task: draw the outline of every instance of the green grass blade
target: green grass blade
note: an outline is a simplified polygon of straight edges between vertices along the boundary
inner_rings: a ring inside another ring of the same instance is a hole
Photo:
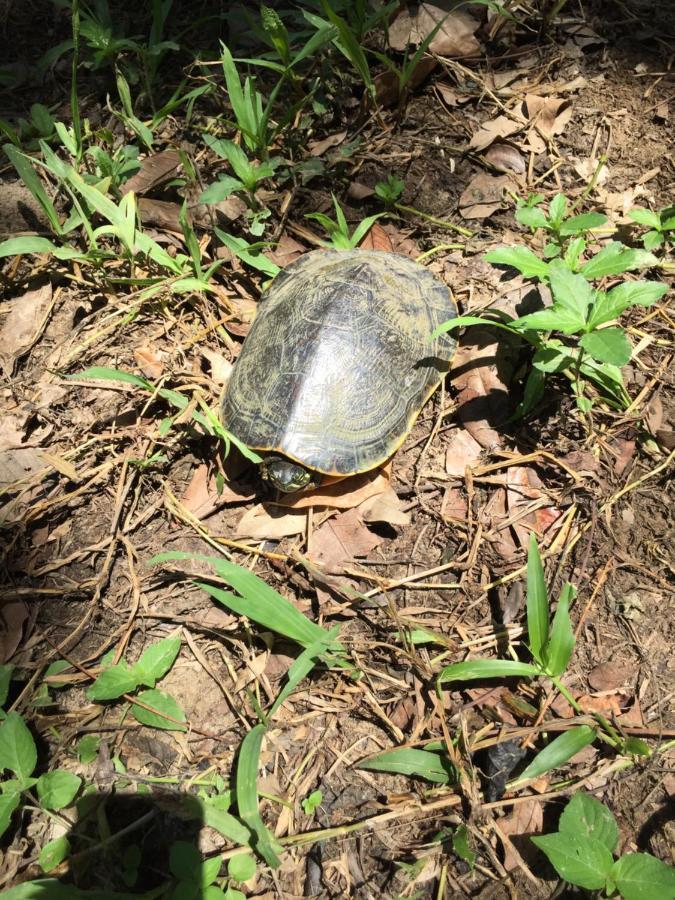
[[[543,663],[548,637],[549,624],[548,619],[548,601],[546,585],[542,563],[534,533],[531,533],[528,551],[527,578],[527,623],[529,642],[529,646],[533,656],[538,662]]]
[[[240,818],[251,830],[254,836],[255,848],[272,868],[277,868],[282,864],[277,854],[283,850],[281,846],[264,824],[260,815],[258,803],[257,778],[262,741],[266,730],[265,725],[258,725],[247,734],[242,743],[238,758],[236,780],[236,790],[237,804]]]
[[[566,669],[575,645],[575,639],[569,615],[569,604],[575,594],[575,589],[567,582],[563,588],[553,620],[548,644],[545,651],[545,667],[548,674],[558,678]]]
[[[108,367],[95,366],[86,369],[80,372],[64,376],[70,379],[92,379],[128,383],[152,392],[154,388],[150,382],[134,374]]]
[[[58,236],[63,234],[61,223],[55,207],[45,190],[28,156],[23,153],[11,144],[4,144],[3,150],[21,178],[45,213],[52,229]]]
[[[512,660],[468,660],[447,666],[440,673],[436,682],[440,685],[451,682],[510,677],[534,677],[540,674],[540,670],[533,665]]]
[[[271,719],[301,681],[308,675],[318,662],[335,644],[339,631],[339,626],[335,626],[323,637],[315,641],[305,649],[290,667],[287,676],[287,682],[277,697],[268,714]]]
[[[357,764],[356,768],[421,777],[431,782],[441,784],[451,784],[457,781],[456,770],[446,755],[425,750],[410,748],[400,748],[384,752]]]
[[[532,761],[515,781],[510,784],[509,788],[540,776],[551,770],[562,766],[593,741],[596,736],[596,730],[586,725],[582,725],[565,732],[557,737],[534,757]]]

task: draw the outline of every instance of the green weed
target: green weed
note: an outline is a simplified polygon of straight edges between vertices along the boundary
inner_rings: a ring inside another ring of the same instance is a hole
[[[325,246],[332,246],[336,249],[352,249],[358,246],[370,229],[376,220],[380,218],[384,213],[375,214],[362,220],[351,234],[350,229],[340,203],[333,193],[332,197],[336,216],[335,220],[322,213],[316,213],[306,214],[305,218],[315,220],[323,227],[330,237],[330,243]]]
[[[675,239],[675,206],[670,206],[657,213],[644,208],[636,208],[628,211],[628,217],[635,222],[648,228],[647,232],[643,234],[641,239],[646,250],[652,251],[662,247],[667,243],[672,243]]]

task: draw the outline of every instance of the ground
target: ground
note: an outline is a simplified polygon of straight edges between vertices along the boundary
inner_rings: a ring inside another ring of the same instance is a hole
[[[198,194],[228,167],[205,149],[201,134],[235,135],[220,67],[190,67],[188,48],[216,61],[221,37],[251,56],[256,47],[203,3],[201,29],[179,4],[173,12],[188,89],[211,80],[217,89],[163,118],[148,156],[181,148],[157,181],[145,162],[136,182],[144,230],[173,255],[186,252],[177,213],[186,197],[205,267],[220,256],[210,290],[146,290],[153,266],[119,256],[98,264],[25,253],[0,258],[0,312],[3,422],[0,433],[0,525],[3,539],[1,663],[14,667],[6,708],[21,712],[38,746],[38,773],[58,768],[78,774],[90,794],[68,809],[46,815],[32,795],[3,837],[0,883],[4,890],[43,875],[37,859],[47,842],[68,832],[73,854],[51,873],[83,889],[140,892],[171,883],[170,845],[193,840],[208,855],[236,856],[237,841],[185,814],[184,795],[224,791],[229,781],[245,818],[236,783],[252,743],[242,744],[268,712],[300,650],[284,628],[254,614],[261,593],[245,593],[244,610],[219,603],[201,585],[228,587],[198,555],[220,556],[254,573],[315,624],[338,629],[352,669],[315,664],[267,724],[257,768],[261,818],[285,847],[278,869],[261,863],[242,889],[250,897],[560,897],[557,874],[526,836],[555,831],[564,802],[581,787],[609,806],[619,825],[619,852],[645,851],[672,865],[673,642],[673,462],[675,410],[672,298],[625,313],[633,357],[623,371],[631,405],[579,413],[566,378],[554,375],[540,404],[525,419],[511,416],[522,395],[528,356],[492,328],[466,329],[449,375],[386,470],[334,485],[304,502],[274,497],[251,465],[192,419],[202,400],[214,409],[268,277],[215,241],[213,226],[252,241],[240,199],[199,207]],[[550,24],[518,5],[513,23],[474,9],[479,26],[471,52],[436,54],[437,66],[396,106],[378,83],[380,105],[368,105],[362,84],[336,50],[319,63],[323,92],[276,136],[272,154],[284,159],[253,205],[271,210],[263,236],[269,258],[282,266],[326,238],[312,212],[332,213],[335,193],[352,225],[384,209],[373,188],[391,173],[405,182],[401,199],[371,230],[365,244],[418,257],[450,287],[461,314],[492,308],[522,312],[532,300],[532,282],[482,259],[494,247],[524,244],[541,253],[543,241],[514,219],[514,198],[541,192],[545,204],[561,191],[582,210],[605,213],[610,235],[638,248],[642,231],[625,214],[636,206],[659,210],[674,203],[672,42],[675,26],[667,4],[566,4]],[[552,599],[570,581],[578,591],[570,613],[578,640],[563,683],[584,711],[578,715],[548,681],[485,680],[435,687],[442,667],[469,658],[525,656],[525,556],[531,532],[538,537]],[[69,122],[70,56],[62,57],[39,80],[27,65],[69,35],[69,15],[29,3],[46,25],[39,33],[24,9],[0,4],[0,25],[8,42],[7,122],[14,122],[38,101]],[[156,642],[177,636],[181,652],[158,686],[176,700],[189,728],[148,727],[132,716],[133,685],[115,702],[91,699],[86,690],[110,661],[136,662]],[[521,766],[560,731],[595,721],[595,712],[622,738],[642,738],[649,753],[631,755],[598,740],[525,786],[505,790],[494,748],[506,748]],[[445,784],[356,766],[366,758],[397,747],[422,747],[449,741],[458,775]],[[0,168],[0,239],[51,232],[39,205],[8,162]],[[81,113],[120,142],[134,142],[134,127],[103,105],[115,82],[112,66],[80,68]],[[96,365],[143,376],[155,388],[73,375]],[[667,244],[649,271],[627,275],[673,283]],[[163,62],[157,82],[173,89],[182,77]],[[150,564],[156,553],[182,550],[191,559]],[[163,388],[181,392],[190,402],[178,413]],[[83,736],[99,737],[91,758],[77,750]],[[514,127],[498,136],[494,122],[501,114]],[[475,863],[459,847],[464,826]],[[144,851],[135,881],[133,860],[134,846]]]

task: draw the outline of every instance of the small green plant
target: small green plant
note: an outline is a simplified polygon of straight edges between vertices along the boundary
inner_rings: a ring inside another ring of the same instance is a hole
[[[628,211],[628,217],[635,222],[650,229],[641,237],[645,249],[651,251],[662,247],[667,243],[672,243],[675,239],[675,205],[663,209],[659,213],[643,208],[636,208]]]
[[[265,102],[262,94],[255,87],[254,82],[248,75],[242,81],[231,53],[226,44],[221,44],[221,61],[226,83],[228,98],[234,114],[236,127],[239,129],[248,148],[258,154],[263,161],[267,160],[269,150],[277,130],[271,123],[270,119],[274,102],[284,81],[280,79]]]
[[[571,799],[560,816],[558,832],[531,838],[532,842],[544,852],[560,877],[569,883],[590,891],[602,891],[604,896],[619,896],[627,900],[673,900],[675,896],[675,869],[648,853],[625,853],[614,859],[619,839],[619,831],[613,815],[607,807],[589,794],[579,791]]]
[[[405,182],[393,174],[389,174],[386,180],[376,183],[374,189],[376,196],[382,200],[387,207],[392,207],[399,201],[403,193],[405,186]]]
[[[13,125],[4,119],[0,118],[0,133],[10,140],[13,145],[19,148],[37,149],[39,139],[51,140],[55,133],[56,123],[49,109],[44,104],[36,103],[31,105],[29,112],[29,119],[21,118]]]
[[[315,220],[323,227],[330,237],[330,243],[325,246],[331,245],[336,249],[352,249],[358,246],[372,226],[384,213],[377,214],[364,218],[351,234],[344,212],[337,198],[332,194],[336,217],[335,221],[323,213],[314,213],[306,214],[305,218]]]
[[[302,808],[306,815],[312,815],[321,804],[323,801],[323,795],[321,790],[316,790],[302,800]]]
[[[586,258],[587,241],[584,235],[600,222],[595,213],[566,217],[567,202],[562,194],[551,201],[547,215],[532,202],[519,208],[516,213],[520,221],[536,229],[543,229],[553,240],[547,245],[550,261],[540,258],[529,248],[522,246],[498,249],[485,254],[486,261],[515,268],[525,277],[548,283],[554,301],[549,307],[518,318],[495,312],[494,317],[461,316],[440,326],[434,335],[457,327],[491,324],[516,336],[533,348],[532,367],[525,384],[523,399],[514,416],[523,416],[543,398],[547,376],[561,372],[571,381],[578,409],[589,412],[597,395],[612,408],[621,409],[629,406],[630,398],[624,386],[621,369],[631,358],[632,349],[624,328],[613,322],[631,306],[650,306],[666,293],[667,285],[654,281],[625,281],[606,291],[596,290],[592,284],[593,280],[659,264],[657,258],[647,251],[629,248],[616,241],[611,241],[595,254]],[[591,384],[595,386],[595,396],[588,390]]]

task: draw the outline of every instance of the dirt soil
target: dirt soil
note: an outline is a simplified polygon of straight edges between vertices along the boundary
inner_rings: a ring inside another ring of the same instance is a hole
[[[619,821],[621,851],[643,850],[673,864],[673,757],[659,748],[675,736],[673,712],[675,573],[672,476],[675,400],[673,295],[628,315],[629,340],[640,349],[624,373],[633,404],[624,412],[595,409],[589,423],[577,413],[566,382],[554,380],[535,417],[510,420],[523,389],[524,359],[490,330],[468,331],[446,382],[427,405],[385,477],[387,502],[367,517],[359,505],[369,487],[345,481],[334,495],[355,493],[354,509],[335,509],[331,501],[298,511],[279,506],[252,467],[181,417],[165,432],[166,402],[127,384],[69,378],[90,366],[115,367],[215,405],[266,278],[230,256],[215,276],[216,292],[144,297],[125,282],[126,262],[100,270],[43,257],[0,259],[0,329],[23,303],[22,334],[1,347],[3,424],[0,435],[0,524],[2,539],[0,662],[15,666],[10,699],[29,722],[44,762],[76,772],[96,788],[96,797],[59,821],[70,827],[76,862],[60,877],[83,888],[124,890],[124,847],[142,839],[144,858],[133,892],[149,889],[167,875],[170,842],[195,838],[204,852],[232,850],[217,831],[183,815],[176,798],[216,775],[230,780],[242,739],[280,690],[298,647],[224,608],[194,582],[194,576],[217,583],[208,564],[198,561],[149,566],[152,556],[168,550],[225,556],[257,574],[313,621],[339,631],[361,678],[319,666],[291,695],[265,734],[258,781],[264,821],[288,846],[277,871],[261,865],[246,891],[250,897],[552,897],[558,879],[526,835],[551,831],[570,792],[582,786],[607,804]],[[403,212],[380,221],[376,238],[413,257],[439,247],[423,261],[450,286],[461,312],[526,303],[531,286],[481,259],[495,245],[538,242],[514,220],[512,195],[559,192],[607,215],[625,241],[640,246],[626,212],[636,205],[659,209],[675,202],[673,20],[665,4],[570,3],[547,35],[515,26],[492,33],[483,25],[479,58],[442,61],[400,112],[363,113],[358,85],[345,81],[342,111],[317,122],[307,140],[336,139],[311,157],[299,139],[292,158],[322,160],[325,174],[306,183],[275,184],[266,239],[282,241],[272,256],[281,265],[319,244],[321,230],[304,213],[331,210],[331,192],[338,194],[352,224],[381,209],[372,188],[391,172],[404,180]],[[478,682],[436,695],[434,679],[444,664],[522,650],[526,547],[532,529],[540,540],[553,597],[567,580],[579,591],[571,612],[578,642],[564,682],[588,714],[601,712],[621,734],[646,740],[651,756],[622,758],[599,741],[529,787],[505,793],[494,776],[494,747],[508,739],[524,760],[544,745],[543,709],[553,732],[575,714],[557,693],[526,685]],[[149,645],[176,633],[182,637],[181,655],[159,686],[177,700],[190,723],[188,732],[144,727],[123,702],[95,704],[85,694],[106,653],[134,662]],[[357,768],[355,764],[379,751],[456,737],[460,785],[436,786],[418,778]],[[3,842],[2,888],[42,875],[36,857],[59,828],[27,810]],[[545,138],[529,127],[477,150],[475,135],[526,94],[552,100],[554,128]],[[0,168],[0,237],[45,230],[44,217],[9,165]],[[8,10],[9,63],[38,56],[67,34],[68,19],[53,13],[45,36],[31,35],[19,10]],[[178,113],[166,122],[157,148],[196,148],[201,130]],[[83,113],[104,122],[106,79],[93,73],[83,88]],[[86,855],[104,805],[110,834],[132,827],[104,856]],[[61,117],[68,116],[69,70],[58,65],[46,83]],[[27,78],[1,116],[22,115],[45,95]],[[465,823],[477,862],[471,868],[453,849],[451,834]],[[102,736],[94,762],[80,762],[75,744],[90,733]],[[168,247],[181,248],[181,234],[154,221],[146,227]],[[214,251],[208,220],[197,228],[207,260]],[[216,31],[200,36],[211,59],[218,55]],[[179,201],[174,188],[159,187],[149,199]],[[70,664],[58,678],[44,671],[57,658]],[[300,802],[319,789],[323,799],[308,813]],[[424,628],[435,637],[431,644],[410,640]],[[443,226],[439,219],[470,230],[470,237]],[[230,478],[219,494],[215,477]]]

